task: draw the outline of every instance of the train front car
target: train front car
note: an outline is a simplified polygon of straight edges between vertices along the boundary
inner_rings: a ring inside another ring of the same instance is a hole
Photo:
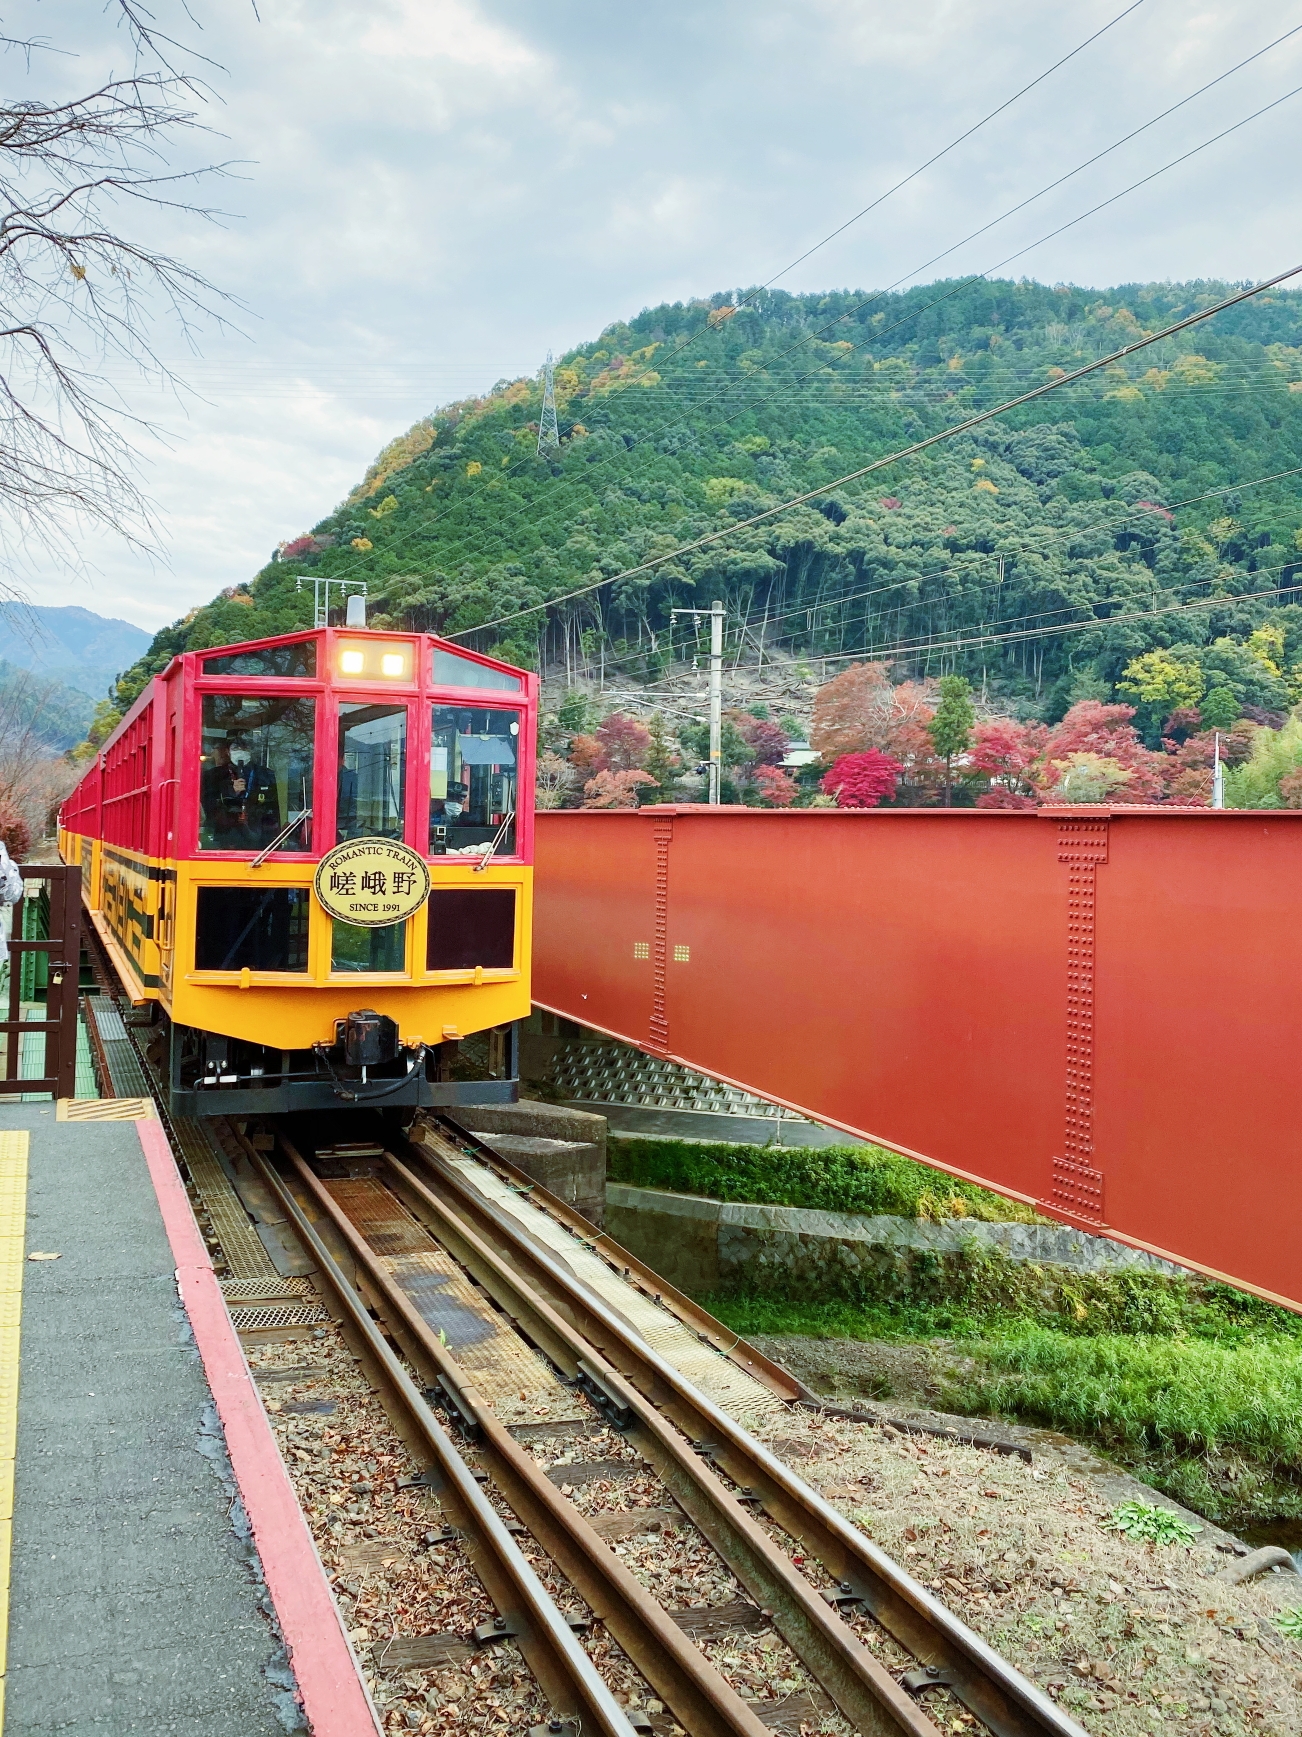
[[[158,1008],[153,1057],[166,1068],[173,1111],[194,1116],[365,1106],[507,1102],[517,1095],[517,1022],[529,1013],[536,677],[430,637],[324,627],[313,632],[181,655],[142,692],[62,811],[59,843],[65,861],[82,864],[85,901],[96,930],[134,1002]]]

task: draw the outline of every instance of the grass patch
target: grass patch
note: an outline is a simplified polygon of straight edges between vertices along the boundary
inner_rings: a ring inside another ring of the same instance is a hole
[[[1032,1209],[879,1147],[791,1148],[653,1137],[613,1136],[608,1141],[608,1174],[613,1181],[717,1199],[867,1215],[888,1215],[939,1220],[964,1217],[991,1222],[1044,1222]]]
[[[963,1348],[980,1365],[953,1396],[992,1413],[1013,1414],[1075,1433],[1089,1432],[1118,1447],[1199,1453],[1240,1449],[1261,1458],[1302,1465],[1302,1347],[1296,1338],[1231,1346],[1198,1341],[1109,1335],[1079,1339],[1031,1328],[1014,1337],[970,1343]]]
[[[726,1293],[702,1297],[702,1304],[723,1323],[744,1338],[756,1335],[796,1336],[829,1339],[920,1341],[937,1337],[968,1336],[980,1333],[984,1323],[970,1311],[945,1305],[928,1308],[900,1308],[837,1302],[794,1301],[772,1296]]]
[[[1275,1519],[1302,1518],[1302,1320],[1221,1285],[1189,1283],[1187,1305],[1176,1330],[1162,1333],[1088,1332],[1078,1322],[1067,1332],[1022,1315],[948,1303],[904,1308],[733,1295],[707,1298],[706,1306],[737,1333],[935,1344],[933,1404],[944,1411],[1048,1427],[1089,1442],[1169,1496],[1224,1527],[1239,1528]]]
[[[939,1402],[945,1409],[1041,1424],[1098,1443],[1106,1452],[1185,1505],[1224,1525],[1241,1526],[1272,1518],[1302,1518],[1302,1346],[1296,1334],[1225,1344],[1205,1340],[1107,1335],[1081,1339],[1030,1327],[1017,1334],[965,1343],[963,1369],[942,1380]]]
[[[1203,1340],[1227,1346],[1271,1338],[1293,1338],[1302,1344],[1302,1318],[1223,1284],[1132,1269],[1089,1272],[1011,1260],[1001,1251],[975,1246],[963,1253],[938,1254],[926,1250],[907,1260],[884,1260],[878,1269],[843,1275],[828,1267],[815,1294],[793,1295],[796,1286],[711,1298],[708,1306],[738,1332],[858,1339],[999,1338],[1037,1326],[1076,1338],[1094,1338],[1104,1334]]]

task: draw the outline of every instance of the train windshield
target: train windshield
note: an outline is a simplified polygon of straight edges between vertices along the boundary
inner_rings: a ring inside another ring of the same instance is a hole
[[[337,814],[337,842],[364,837],[402,839],[404,829],[407,733],[407,707],[365,703],[342,703],[339,708]]]
[[[436,705],[432,709],[430,780],[430,855],[480,856],[496,840],[496,854],[510,855],[515,853],[518,763],[522,714],[514,710]]]
[[[314,700],[208,694],[203,697],[200,775],[200,850],[259,851],[276,841],[279,851],[305,851],[311,849],[311,810],[316,706]]]

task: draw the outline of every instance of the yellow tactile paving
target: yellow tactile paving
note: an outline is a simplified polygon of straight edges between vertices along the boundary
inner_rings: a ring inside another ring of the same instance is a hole
[[[127,1097],[110,1099],[58,1100],[55,1120],[81,1122],[115,1120],[153,1119],[153,1107],[149,1098]]]
[[[27,1131],[0,1132],[0,1733],[4,1724],[14,1477],[18,1405],[21,1298],[23,1277],[29,1138]]]

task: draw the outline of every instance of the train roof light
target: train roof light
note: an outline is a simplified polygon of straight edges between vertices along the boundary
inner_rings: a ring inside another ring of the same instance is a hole
[[[364,644],[344,642],[340,647],[338,654],[338,668],[341,675],[351,677],[361,677],[367,680],[399,680],[410,681],[412,677],[412,653],[410,647],[391,641],[387,643],[370,641]]]

